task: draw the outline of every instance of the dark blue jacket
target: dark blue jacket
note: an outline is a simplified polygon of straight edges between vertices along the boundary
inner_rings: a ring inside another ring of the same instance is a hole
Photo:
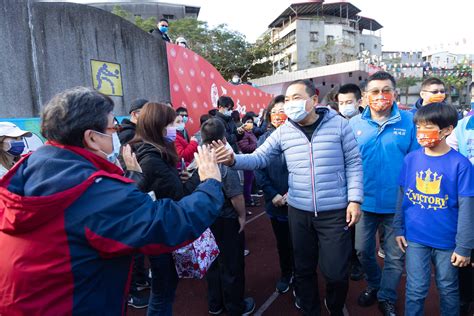
[[[200,184],[194,193],[176,202],[170,199],[152,200],[149,195],[139,191],[131,181],[120,176],[114,168],[119,169],[104,159],[78,147],[68,149],[45,145],[19,163],[0,180],[0,258],[0,315],[95,315],[100,312],[104,315],[120,315],[125,313],[132,255],[138,252],[153,255],[169,252],[199,236],[217,217],[223,204],[222,185],[213,179]]]
[[[265,210],[270,216],[281,217],[287,217],[288,213],[287,206],[283,207],[277,207],[273,205],[272,200],[277,194],[283,195],[288,192],[288,171],[284,154],[281,154],[278,158],[274,159],[266,168],[257,170],[255,172],[257,182],[261,187],[264,192],[265,202]],[[264,143],[267,138],[277,129],[272,128],[261,136],[258,141],[257,146],[259,146]]]
[[[409,110],[409,112],[413,114],[413,117],[419,109],[424,105],[422,105],[423,103],[423,99],[420,97],[413,106],[412,109]]]

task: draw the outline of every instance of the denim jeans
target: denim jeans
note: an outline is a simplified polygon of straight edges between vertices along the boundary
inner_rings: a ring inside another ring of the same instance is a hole
[[[431,263],[433,263],[435,270],[435,278],[437,287],[440,297],[440,314],[443,316],[459,315],[458,269],[451,264],[451,257],[453,250],[438,249],[412,242],[408,242],[408,246],[406,252],[406,266],[407,276],[406,293],[405,316],[420,316],[424,315],[424,302],[429,290],[431,278]]]
[[[149,256],[152,273],[152,282],[151,294],[147,314],[147,316],[170,316],[174,313],[172,307],[174,300],[178,281],[178,277],[173,259],[171,253],[167,253],[159,256]]]
[[[392,226],[394,214],[381,214],[363,211],[362,216],[359,222],[356,226],[356,247],[362,267],[367,277],[368,286],[374,289],[378,289],[378,301],[388,301],[394,303],[397,299],[397,290],[403,271],[404,255],[397,245],[394,233]],[[383,249],[385,252],[384,266],[382,271],[375,258],[376,250],[376,233],[379,225],[382,225],[384,230],[384,242]]]

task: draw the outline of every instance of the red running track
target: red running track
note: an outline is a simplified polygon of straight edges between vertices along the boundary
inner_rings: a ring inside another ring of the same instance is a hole
[[[302,315],[295,307],[291,291],[281,295],[275,294],[275,285],[280,274],[276,246],[269,218],[263,212],[263,208],[253,208],[254,215],[250,216],[245,230],[246,236],[246,246],[250,251],[250,255],[246,257],[246,296],[252,296],[256,302],[255,315],[271,316],[276,315]],[[203,316],[208,315],[206,292],[207,294],[207,285],[205,280],[181,279],[178,285],[174,307],[174,316]],[[362,281],[350,281],[349,293],[346,303],[349,314],[353,316],[362,316],[381,315],[376,305],[366,308],[357,306],[357,297],[366,288],[366,282]],[[432,279],[430,291],[426,302],[425,315],[439,315],[439,299]],[[397,304],[398,315],[404,315],[404,288],[406,279],[404,274],[399,289],[399,300]],[[129,308],[127,315],[132,316],[146,316],[146,309],[140,310]],[[319,272],[319,285],[321,298],[324,294],[324,280]],[[329,315],[323,307],[323,315]],[[380,260],[381,265],[384,260]]]

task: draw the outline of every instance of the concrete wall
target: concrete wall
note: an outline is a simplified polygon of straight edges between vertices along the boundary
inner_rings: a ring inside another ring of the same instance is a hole
[[[83,5],[68,3],[42,3],[8,0],[0,0],[0,74],[1,81],[0,92],[0,117],[6,118],[13,117],[38,116],[43,105],[55,94],[65,89],[79,85],[92,86],[90,59],[119,63],[121,67],[124,97],[112,97],[116,103],[115,114],[120,115],[128,114],[128,106],[133,98],[144,97],[158,101],[170,99],[166,49],[164,42],[141,30],[132,24],[114,15],[99,9]]]
[[[37,99],[33,68],[30,31],[28,23],[28,6],[25,4],[19,5],[17,0],[0,0],[0,117],[31,116],[38,112],[39,107]]]

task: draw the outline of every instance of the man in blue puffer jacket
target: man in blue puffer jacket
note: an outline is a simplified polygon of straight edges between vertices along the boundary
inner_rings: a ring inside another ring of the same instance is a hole
[[[394,101],[396,97],[396,85],[394,77],[385,72],[378,72],[369,77],[365,92],[369,105],[361,114],[350,120],[350,124],[355,134],[362,155],[364,171],[364,202],[362,206],[362,219],[356,227],[356,248],[363,268],[367,276],[368,288],[359,296],[358,303],[362,306],[370,306],[378,299],[379,307],[383,315],[395,316],[395,302],[397,298],[397,289],[403,270],[403,254],[397,246],[392,224],[396,207],[398,180],[405,156],[411,151],[419,147],[416,138],[416,129],[413,123],[413,115],[405,111],[400,111]],[[383,247],[386,255],[382,273],[375,259],[375,235],[379,225],[383,225],[385,236]]]
[[[265,168],[283,153],[289,174],[288,202],[289,206],[289,222],[294,252],[296,295],[295,305],[307,315],[319,315],[321,307],[317,285],[316,269],[319,261],[320,268],[326,279],[326,305],[331,315],[343,315],[344,303],[347,295],[349,264],[351,252],[351,236],[349,228],[360,219],[360,205],[363,201],[362,162],[354,135],[347,121],[334,111],[324,107],[317,107],[318,97],[311,82],[307,80],[298,80],[291,83],[286,92],[284,110],[289,119],[285,124],[276,129],[254,153],[246,155],[236,155],[226,150],[222,144],[216,144],[218,160],[239,169],[251,170]]]

